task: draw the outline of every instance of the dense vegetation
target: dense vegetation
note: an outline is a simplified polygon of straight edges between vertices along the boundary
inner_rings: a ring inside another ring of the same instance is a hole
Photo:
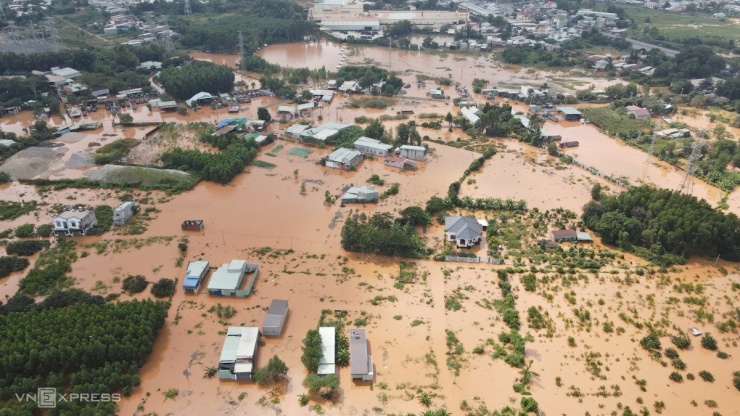
[[[0,278],[6,277],[12,273],[24,270],[29,265],[29,261],[27,259],[13,256],[2,256],[0,259]]]
[[[184,150],[180,148],[176,148],[163,154],[161,159],[165,167],[193,172],[199,175],[202,179],[222,183],[228,183],[235,176],[243,171],[244,167],[256,157],[259,147],[253,140],[245,141],[240,139],[232,142],[222,151],[218,153],[203,152],[198,150]]]
[[[0,401],[6,414],[23,415],[38,414],[37,403],[12,400],[14,396],[34,392],[40,387],[54,387],[65,393],[122,393],[127,396],[141,382],[136,373],[152,351],[154,341],[165,320],[169,304],[149,301],[105,304],[101,298],[75,292],[53,296],[36,306],[30,298],[9,300],[0,317],[0,382],[4,387],[0,392]],[[117,405],[113,402],[99,403],[59,400],[55,410],[61,414],[115,414]]]
[[[630,250],[659,264],[664,265],[683,262],[686,257],[697,255],[702,256],[712,256],[720,255],[725,260],[740,261],[740,220],[733,214],[724,214],[715,210],[705,201],[673,191],[642,186],[633,188],[616,196],[602,196],[600,203],[588,203],[583,216],[585,225],[599,234],[605,244],[618,244],[623,249]]]
[[[118,161],[129,153],[132,148],[139,144],[139,140],[128,138],[126,139],[122,139],[116,140],[101,147],[96,150],[94,156],[94,160],[96,164],[101,165],[109,164]]]
[[[311,329],[307,331],[306,337],[303,341],[303,353],[301,357],[301,360],[309,373],[313,373],[317,372],[320,359],[323,355],[321,344],[322,342],[321,336],[318,330],[314,329]]]
[[[368,219],[363,213],[354,215],[347,219],[342,229],[341,236],[341,243],[344,250],[359,252],[371,253],[389,256],[396,256],[418,258],[427,255],[427,251],[411,225],[402,225],[395,221],[390,213],[376,213]]]
[[[194,61],[180,67],[172,67],[164,69],[159,75],[159,79],[164,87],[170,95],[177,99],[182,100],[188,99],[200,92],[208,92],[215,95],[215,94],[232,91],[234,82],[235,76],[231,69],[225,66],[203,61]]]
[[[67,287],[71,284],[71,279],[66,274],[71,271],[71,265],[76,258],[75,245],[74,241],[59,239],[56,245],[42,252],[39,256],[33,267],[23,279],[19,282],[19,293],[30,296],[45,295],[62,288]]]
[[[340,68],[336,76],[337,84],[340,85],[345,81],[352,80],[356,80],[361,88],[369,88],[374,84],[384,81],[383,87],[379,90],[375,89],[371,91],[374,95],[380,94],[390,96],[396,95],[404,85],[402,80],[384,69],[374,66],[353,66],[351,65]]]
[[[0,200],[0,221],[11,220],[15,219],[32,211],[36,209],[37,203],[36,201],[32,201],[25,203],[16,202],[12,201],[8,201]]]
[[[36,240],[22,240],[20,241],[15,241],[8,243],[6,249],[6,253],[9,255],[30,256],[46,248],[50,245],[48,241]]]

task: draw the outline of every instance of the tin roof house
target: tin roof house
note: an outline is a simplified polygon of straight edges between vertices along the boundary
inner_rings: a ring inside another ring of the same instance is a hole
[[[251,380],[252,378],[259,342],[259,328],[255,327],[229,327],[224,343],[219,361],[218,369],[217,373],[220,380]]]
[[[285,321],[288,314],[288,300],[278,299],[273,299],[263,321],[262,332],[264,336],[279,336],[282,332]]]
[[[374,202],[378,201],[379,197],[379,192],[370,186],[364,186],[360,187],[349,187],[345,189],[345,193],[341,196],[341,201],[343,204],[348,203],[361,203]]]
[[[208,293],[212,295],[223,296],[245,297],[249,295],[259,270],[258,265],[248,263],[244,260],[232,260],[231,262],[222,264],[212,275],[207,287]],[[249,283],[245,289],[241,289],[244,277],[248,273],[253,273]]]
[[[365,329],[363,328],[351,328],[349,331],[350,353],[350,365],[351,377],[353,380],[358,379],[365,381],[373,381],[374,377],[374,369],[372,357],[369,352]]]
[[[197,294],[206,275],[209,270],[210,266],[208,261],[200,260],[189,262],[187,268],[183,282],[183,289],[186,294]]]
[[[383,157],[387,156],[389,152],[393,149],[393,146],[382,142],[379,140],[363,136],[357,139],[354,143],[354,148],[360,152],[364,154],[368,154]]]
[[[319,333],[321,337],[322,357],[320,358],[317,373],[319,376],[336,374],[336,327],[319,327]]]
[[[139,205],[131,201],[126,201],[114,209],[113,214],[113,224],[117,226],[123,226],[139,209]]]
[[[358,150],[343,148],[339,148],[327,156],[325,160],[325,166],[333,168],[342,168],[348,170],[352,169],[363,160],[363,156]]]
[[[426,157],[426,148],[421,146],[403,145],[397,149],[397,156],[420,161],[424,161]]]

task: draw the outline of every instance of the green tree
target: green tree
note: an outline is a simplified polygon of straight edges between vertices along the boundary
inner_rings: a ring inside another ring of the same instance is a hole
[[[122,113],[119,115],[119,119],[121,123],[126,124],[134,122],[132,121],[134,120],[132,115],[128,113]]]
[[[338,377],[334,374],[323,376],[319,376],[315,374],[309,374],[303,382],[304,387],[308,388],[311,393],[314,394],[318,393],[322,397],[326,399],[331,398],[339,387],[340,381]]]
[[[591,196],[592,200],[597,201],[599,201],[601,198],[602,187],[600,183],[595,183],[592,188],[591,191]]]
[[[162,278],[152,285],[151,292],[155,297],[160,298],[164,298],[169,297],[173,295],[175,291],[175,280],[166,278]]]
[[[445,121],[448,122],[448,127],[451,128],[452,128],[452,125],[453,117],[451,113],[452,112],[448,112],[446,116],[445,117]]]
[[[385,129],[383,125],[379,119],[373,119],[364,130],[364,135],[371,138],[383,141],[385,134]]]
[[[307,332],[306,337],[303,341],[303,353],[301,360],[308,371],[311,373],[317,372],[320,359],[323,355],[322,346],[322,340],[319,331],[315,329],[312,329]]]
[[[257,384],[264,386],[273,384],[287,380],[288,366],[275,354],[268,362],[267,366],[259,368],[254,371],[253,378]]]
[[[269,123],[271,120],[271,116],[267,108],[263,107],[259,107],[257,113],[258,119],[265,121],[265,123]]]
[[[718,348],[716,340],[710,334],[706,333],[707,334],[704,334],[701,340],[701,344],[703,348],[714,351]]]
[[[547,150],[549,155],[554,156],[558,156],[559,154],[558,147],[556,143],[554,142],[549,142],[547,145]]]
[[[422,226],[425,231],[427,226],[431,225],[432,221],[431,215],[426,212],[425,210],[420,207],[416,206],[412,206],[404,209],[400,212],[401,217],[400,218],[401,222],[405,224],[409,224],[413,226]]]

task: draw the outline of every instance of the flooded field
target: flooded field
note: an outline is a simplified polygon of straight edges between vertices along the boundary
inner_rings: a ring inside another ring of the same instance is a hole
[[[392,212],[414,205],[423,206],[432,195],[443,196],[479,153],[429,141],[430,155],[417,171],[405,172],[385,166],[380,158],[363,160],[353,172],[328,169],[317,162],[333,149],[312,148],[282,138],[291,123],[273,122],[268,131],[279,136],[257,159],[275,166],[249,166],[228,185],[201,182],[192,190],[173,197],[154,192],[133,192],[134,199],[147,198],[141,209],[154,211],[143,233],[130,236],[115,228],[105,236],[78,239],[78,259],[71,268],[75,286],[102,295],[121,292],[121,280],[128,275],[144,274],[150,283],[164,277],[182,280],[188,261],[205,259],[214,267],[237,258],[260,264],[261,271],[252,295],[246,299],[184,294],[179,286],[174,296],[168,319],[140,376],[142,385],[120,403],[121,415],[286,414],[356,415],[423,412],[420,395],[429,394],[433,408],[443,407],[456,416],[485,405],[490,410],[517,405],[522,396],[512,389],[523,373],[493,356],[507,327],[495,305],[503,299],[496,272],[509,267],[524,267],[537,277],[534,291],[517,278],[511,280],[522,333],[532,335],[525,352],[534,374],[530,389],[543,414],[621,414],[627,405],[635,412],[659,408],[666,414],[739,414],[731,377],[740,351],[737,332],[719,332],[716,323],[729,319],[740,299],[737,264],[694,259],[665,273],[632,255],[615,253],[612,263],[598,270],[550,271],[505,251],[502,265],[456,263],[417,259],[415,282],[398,285],[400,259],[345,252],[341,247],[342,223],[354,213]],[[507,139],[491,139],[499,152],[462,184],[460,196],[524,199],[531,211],[581,210],[595,182],[620,192],[619,187],[574,165],[565,165],[538,149]],[[316,326],[323,310],[346,313],[345,324],[366,326],[376,374],[375,383],[354,383],[347,367],[339,370],[341,385],[336,403],[312,400],[310,408],[298,405],[306,372],[299,356],[306,331]],[[289,366],[288,382],[275,390],[205,377],[206,368],[216,366],[227,326],[260,326],[271,299],[289,299],[290,312],[282,336],[265,340],[258,353],[258,367],[277,354]],[[632,184],[644,182],[675,190],[681,178],[681,171],[653,160],[647,165],[645,153],[605,136],[591,125],[546,122],[544,129],[582,144],[566,152],[583,163]],[[452,76],[469,85],[474,77],[510,82],[541,83],[544,75],[507,71],[486,58],[464,55],[431,55],[392,50],[391,65],[410,83],[419,67],[434,76]],[[101,129],[58,139],[65,145],[28,170],[30,177],[80,177],[97,168],[81,162],[100,143],[124,137],[138,139],[146,154],[146,128],[114,128],[111,114],[100,111],[89,116],[104,123]],[[50,222],[52,204],[116,205],[126,198],[124,191],[71,189],[39,194],[38,190],[15,182],[0,186],[1,200],[41,202],[40,209],[2,224],[3,229]],[[637,342],[648,333],[647,322],[662,331],[663,349],[672,346],[669,336],[696,326],[714,335],[728,359],[702,348],[695,337],[690,349],[679,351],[689,373],[712,372],[716,381],[670,381],[671,363],[652,358]],[[338,96],[332,103],[314,111],[309,120],[352,122],[357,117],[393,116],[401,109],[413,110],[418,125],[420,113],[458,114],[450,102],[406,98],[382,110],[351,108],[351,98]],[[258,53],[272,62],[316,68],[339,60],[340,46],[330,43],[267,46]],[[400,193],[376,204],[343,206],[325,203],[326,195],[339,196],[346,185],[363,185],[375,173],[387,182],[379,192],[398,182]],[[153,112],[142,106],[132,111],[135,121],[214,122],[235,115],[207,108],[186,115]],[[387,48],[351,48],[348,62],[388,62]],[[469,139],[464,132],[419,128],[420,135],[446,142]],[[260,98],[244,106],[237,116],[254,117],[259,106],[266,106],[274,116],[278,98]],[[437,221],[420,234],[428,247],[440,248],[445,233]],[[0,279],[0,300],[15,294],[22,272]],[[26,114],[0,119],[3,130],[27,127],[34,120]],[[721,195],[716,189],[696,181],[693,193],[715,203]],[[204,219],[204,231],[181,232],[180,224],[187,219]],[[234,56],[196,53],[194,57],[233,66]],[[691,295],[676,288],[679,283],[702,284],[702,292]],[[213,308],[231,305],[237,312],[232,318],[219,318]],[[546,327],[536,327],[530,319],[531,307],[545,316]],[[737,191],[728,200],[732,213],[740,210]],[[306,159],[289,153],[295,147],[311,150]],[[573,249],[605,251],[598,239],[594,244]],[[528,231],[520,239],[527,244],[540,236]],[[120,300],[149,297],[148,291],[134,296],[122,294]],[[180,390],[172,401],[162,395],[168,389]],[[188,240],[187,253],[180,253],[177,242]],[[510,221],[522,224],[529,213]],[[425,95],[413,87],[407,95]],[[401,120],[383,123],[393,129]],[[141,153],[135,160],[151,160]]]

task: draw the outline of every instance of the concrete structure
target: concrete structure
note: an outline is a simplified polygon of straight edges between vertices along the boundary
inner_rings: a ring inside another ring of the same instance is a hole
[[[447,241],[454,242],[458,248],[468,248],[480,243],[483,229],[482,225],[473,217],[453,216],[445,217],[445,229]]]
[[[637,106],[631,105],[625,107],[627,111],[628,115],[633,115],[636,119],[641,120],[650,120],[650,113],[647,109]]]
[[[218,376],[220,380],[251,380],[257,354],[257,350],[259,343],[259,328],[255,327],[229,327],[226,336],[219,361],[218,370]]]
[[[325,166],[333,168],[343,168],[348,170],[354,168],[363,158],[362,154],[356,150],[343,148],[339,148],[326,157],[325,162]]]
[[[563,113],[565,121],[566,120],[578,120],[582,118],[583,117],[582,113],[578,111],[571,107],[567,107],[563,106],[564,107],[557,107],[557,110]]]
[[[319,333],[321,337],[322,357],[320,358],[317,371],[317,375],[321,376],[328,375],[332,375],[336,374],[336,327],[319,327]]]
[[[358,379],[365,381],[372,381],[374,378],[374,372],[372,356],[369,354],[365,328],[351,328],[349,331],[350,355],[350,367],[351,377],[353,380]]]
[[[54,236],[63,236],[86,235],[97,223],[97,219],[94,211],[84,209],[82,210],[75,210],[65,211],[53,218]]]
[[[364,186],[362,187],[349,187],[344,190],[345,192],[341,198],[342,204],[349,203],[359,203],[376,202],[379,198],[379,192],[372,187],[368,186]]]
[[[425,153],[427,148],[421,146],[403,145],[398,148],[397,152],[397,156],[403,157],[415,160],[424,161],[426,157]]]
[[[355,141],[354,144],[355,149],[364,154],[369,154],[377,156],[383,157],[387,156],[389,152],[393,149],[393,146],[385,143],[383,143],[379,140],[370,138],[365,136],[362,136]]]
[[[183,282],[183,289],[186,294],[197,294],[204,279],[210,267],[209,262],[202,260],[188,262],[188,264]]]
[[[162,68],[162,62],[154,61],[146,61],[139,64],[138,68],[142,69],[153,70],[151,69],[156,69],[158,70]]]
[[[185,231],[199,231],[203,229],[204,227],[204,221],[202,220],[185,220],[181,225],[181,229]]]
[[[113,214],[113,224],[119,226],[123,226],[139,209],[139,205],[131,201],[126,201],[114,209]]]
[[[384,161],[384,165],[394,167],[405,170],[416,170],[417,166],[414,162],[408,159],[400,157],[387,157]]]
[[[309,9],[309,20],[322,21],[326,18],[331,18],[342,15],[358,14],[363,12],[363,2],[360,0],[314,0],[314,4],[312,8]]]
[[[250,289],[244,290],[240,290],[244,276],[248,272],[258,274],[258,266],[255,264],[250,264],[243,260],[232,260],[231,262],[222,264],[212,275],[207,287],[208,293],[212,295],[223,296],[227,296],[246,297],[251,290]]]
[[[278,299],[273,299],[263,321],[262,330],[262,334],[265,336],[280,336],[282,332],[285,320],[288,314],[288,300]]]

